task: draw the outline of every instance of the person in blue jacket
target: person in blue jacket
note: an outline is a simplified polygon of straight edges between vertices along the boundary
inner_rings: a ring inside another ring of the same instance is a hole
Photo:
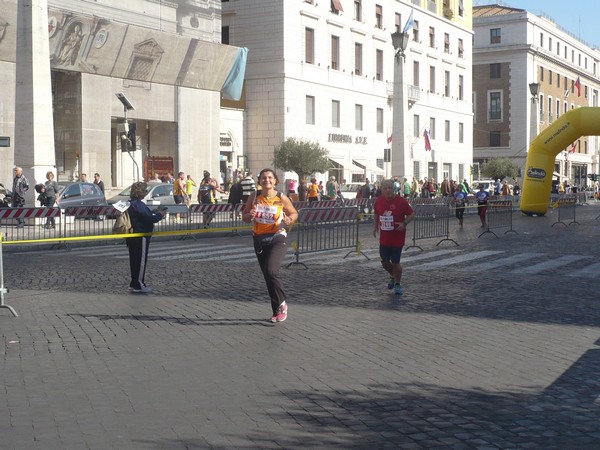
[[[145,196],[147,192],[147,184],[144,182],[137,182],[132,185],[130,197],[130,205],[127,210],[129,214],[132,226],[133,233],[152,233],[155,224],[164,218],[162,212],[165,208],[152,211],[142,200]],[[126,239],[129,252],[129,256],[131,275],[129,290],[135,293],[140,293],[147,294],[152,292],[151,288],[145,285],[145,276],[149,247],[151,236],[130,237]]]

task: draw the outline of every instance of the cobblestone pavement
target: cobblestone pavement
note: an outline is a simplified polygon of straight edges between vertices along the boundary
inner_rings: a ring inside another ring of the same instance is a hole
[[[289,320],[276,325],[266,322],[270,309],[263,281],[251,249],[249,236],[178,241],[152,241],[147,279],[156,292],[147,296],[126,293],[128,264],[124,245],[45,251],[4,252],[5,284],[12,290],[4,297],[21,315],[17,318],[0,309],[1,338],[0,449],[108,449],[419,448],[530,448],[583,449],[600,447],[600,320],[598,270],[600,205],[578,208],[578,224],[553,226],[555,215],[533,218],[514,215],[516,234],[480,235],[477,216],[466,216],[464,231],[451,224],[451,236],[459,243],[422,241],[423,251],[408,251],[403,255],[405,296],[397,298],[384,288],[387,280],[377,262],[377,253],[369,222],[361,226],[362,248],[372,261],[342,251],[306,255],[307,271],[298,265],[282,271],[289,298]]]

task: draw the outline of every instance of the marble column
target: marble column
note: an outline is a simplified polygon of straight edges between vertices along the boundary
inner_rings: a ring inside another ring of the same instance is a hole
[[[15,165],[22,167],[30,185],[26,206],[34,206],[35,195],[34,184],[46,181],[46,171],[55,170],[55,155],[53,113],[49,51],[48,18],[48,9],[47,0],[19,0],[18,4],[15,102],[15,120],[14,157]]]

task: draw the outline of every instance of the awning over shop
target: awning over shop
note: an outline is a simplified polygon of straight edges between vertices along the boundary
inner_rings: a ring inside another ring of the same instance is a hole
[[[352,162],[357,166],[364,170],[366,170],[376,174],[384,175],[385,174],[384,170],[378,167],[369,166],[366,160],[357,160],[353,159]]]
[[[355,164],[354,161],[350,164],[341,158],[332,157],[328,157],[332,165],[331,169],[341,170],[346,169],[352,174],[365,174],[365,168]]]

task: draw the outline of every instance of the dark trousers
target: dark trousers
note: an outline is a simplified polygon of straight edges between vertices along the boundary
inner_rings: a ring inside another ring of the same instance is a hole
[[[286,297],[281,280],[280,273],[280,267],[287,251],[286,237],[282,235],[276,235],[269,244],[261,242],[264,236],[259,235],[254,237],[254,246],[258,261],[266,283],[274,315],[277,314],[277,310],[282,303],[286,301]]]
[[[130,287],[134,289],[141,289],[142,286],[145,286],[144,282],[150,241],[151,236],[139,237],[127,238],[126,240],[129,252],[129,257],[131,276]]]
[[[463,220],[465,208],[464,206],[456,206],[456,210],[455,212],[456,218],[460,220],[461,221]]]

